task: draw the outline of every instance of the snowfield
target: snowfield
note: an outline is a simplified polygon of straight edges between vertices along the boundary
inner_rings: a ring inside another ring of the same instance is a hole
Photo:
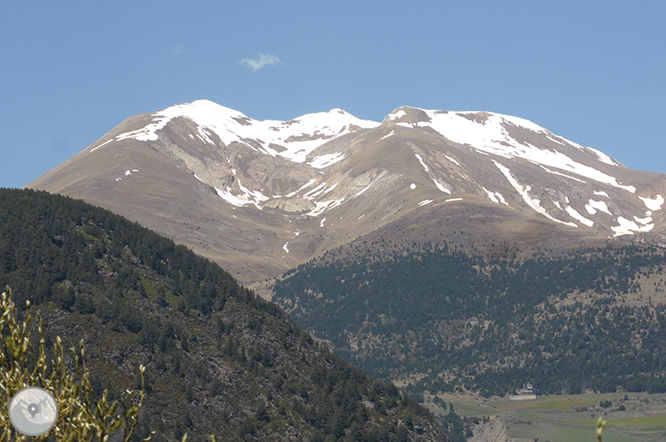
[[[666,200],[660,195],[645,197],[636,195],[636,187],[621,182],[610,174],[621,165],[602,152],[574,143],[522,118],[486,112],[450,112],[418,109],[418,121],[405,122],[401,119],[411,114],[401,108],[388,115],[384,122],[413,130],[426,127],[430,137],[440,135],[456,146],[464,146],[463,152],[476,152],[491,160],[509,185],[529,208],[553,222],[572,227],[592,227],[613,220],[612,234],[618,236],[650,231],[654,227],[652,213],[661,210]],[[215,188],[218,196],[235,207],[249,206],[261,210],[267,200],[295,198],[312,202],[304,215],[316,217],[362,196],[380,181],[363,179],[360,184],[347,188],[340,178],[330,176],[330,167],[350,159],[345,152],[330,152],[317,154],[316,150],[331,141],[359,130],[372,130],[383,123],[360,119],[340,109],[304,115],[289,121],[255,120],[239,112],[206,100],[199,100],[167,108],[150,115],[150,122],[141,128],[122,133],[89,149],[89,153],[113,146],[112,142],[132,139],[149,143],[157,141],[161,130],[173,120],[182,118],[194,123],[196,131],[188,134],[189,138],[219,148],[225,148],[234,143],[241,143],[261,155],[279,157],[292,162],[306,164],[314,170],[319,178],[312,178],[295,189],[264,194],[263,189],[252,189],[252,185],[243,186],[235,168],[231,170],[236,181],[233,187]],[[430,181],[418,181],[418,177],[411,177],[409,189],[426,192],[433,188],[440,192],[416,203],[420,208],[439,202],[461,201],[462,198],[446,198],[468,190],[458,188],[460,181],[451,177],[457,174],[469,180],[471,163],[468,157],[451,150],[425,153],[406,142],[417,153],[413,154]],[[513,164],[536,164],[542,171],[558,180],[577,183],[605,201],[589,198],[571,203],[568,196],[552,199],[534,182],[520,176]],[[591,190],[588,186],[601,184],[629,193],[648,209],[647,213],[622,213],[606,190]],[[474,192],[487,198],[494,203],[509,206],[512,199],[506,186],[502,193],[493,182],[480,180]],[[396,130],[385,128],[379,141],[395,136]],[[194,178],[203,183],[211,179],[210,173],[198,175],[193,172]],[[125,175],[114,178],[117,182],[136,173],[137,169],[126,169]],[[592,159],[584,164],[571,157]],[[400,143],[400,139],[393,139],[392,144]],[[283,248],[288,253],[288,241]],[[326,218],[321,219],[322,228]]]

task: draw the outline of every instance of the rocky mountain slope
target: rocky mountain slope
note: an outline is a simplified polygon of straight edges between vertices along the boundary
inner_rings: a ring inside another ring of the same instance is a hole
[[[253,284],[274,276],[359,237],[376,237],[379,230],[401,242],[445,241],[488,251],[519,242],[534,248],[570,247],[627,238],[665,244],[664,202],[666,175],[630,170],[601,152],[579,145],[521,118],[483,112],[443,112],[404,107],[394,110],[381,123],[361,120],[341,110],[305,115],[290,121],[258,121],[209,101],[201,100],[128,119],[80,153],[27,186],[79,198],[114,211],[170,237],[221,264],[244,283]]]
[[[76,347],[80,339],[85,343],[87,364],[96,395],[107,389],[114,400],[124,388],[137,388],[139,364],[146,366],[146,402],[135,439],[140,440],[154,430],[156,441],[180,440],[185,432],[192,441],[210,440],[211,433],[226,441],[314,441],[333,440],[404,441],[408,440],[447,441],[428,412],[394,386],[377,381],[319,346],[275,305],[261,299],[242,286],[217,265],[168,240],[111,212],[69,198],[28,190],[0,189],[0,286],[11,285],[16,305],[22,307],[27,299],[42,314],[47,349],[61,336],[65,348]]]

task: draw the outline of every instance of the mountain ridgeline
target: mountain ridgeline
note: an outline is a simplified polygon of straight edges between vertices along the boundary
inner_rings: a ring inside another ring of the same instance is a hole
[[[500,238],[509,242],[545,242],[551,237],[572,247],[615,239],[638,239],[655,244],[666,244],[665,199],[666,175],[631,170],[601,152],[572,142],[524,119],[492,113],[440,111],[403,107],[393,110],[381,123],[359,119],[340,109],[306,115],[287,121],[259,121],[204,99],[129,118],[81,152],[28,185],[33,188],[74,197],[113,211],[171,238],[220,264],[242,283],[259,289],[259,284],[332,249],[382,229],[392,235],[407,220],[422,220],[413,229],[450,243],[460,238],[451,233],[462,228],[473,233],[475,243],[489,243]]]
[[[138,441],[152,430],[158,431],[153,440],[179,440],[185,432],[190,440],[208,440],[212,433],[220,440],[303,441],[361,440],[374,441],[448,440],[434,424],[429,412],[392,385],[374,379],[317,344],[274,304],[265,301],[237,283],[225,270],[169,240],[106,210],[69,198],[36,191],[0,189],[0,284],[12,286],[16,304],[22,307],[29,299],[42,315],[48,348],[59,335],[69,347],[83,338],[92,381],[98,393],[107,388],[114,399],[123,388],[137,388],[139,363],[146,366],[147,404],[135,437]]]
[[[284,307],[297,323],[328,343],[337,353],[370,373],[386,379],[410,379],[412,392],[445,392],[478,391],[484,396],[508,394],[527,382],[533,382],[539,394],[578,393],[589,388],[606,393],[621,387],[628,391],[666,391],[666,305],[662,273],[666,260],[663,248],[637,245],[610,246],[556,255],[537,254],[519,259],[481,257],[452,247],[413,243],[410,247],[394,244],[381,236],[375,243],[361,242],[333,251],[286,274],[276,285],[274,300]]]

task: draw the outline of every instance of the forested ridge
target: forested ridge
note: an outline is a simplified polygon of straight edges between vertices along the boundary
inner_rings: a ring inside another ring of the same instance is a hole
[[[446,440],[427,410],[392,385],[372,378],[314,342],[280,308],[255,296],[218,266],[163,237],[107,211],[70,198],[29,190],[0,189],[0,286],[10,285],[18,307],[30,300],[44,319],[47,347],[60,335],[68,346],[84,339],[92,382],[98,392],[108,388],[113,399],[122,388],[136,388],[138,364],[146,365],[147,404],[135,437],[137,441],[156,429],[155,440],[175,440],[188,433],[188,440],[209,440],[209,434],[216,434],[219,440],[293,440],[316,441],[351,440],[379,441]]]
[[[286,273],[276,285],[274,299],[289,311],[298,324],[330,343],[338,354],[376,375],[386,379],[418,374],[422,377],[409,388],[415,392],[478,391],[485,396],[506,394],[528,382],[534,383],[538,393],[578,393],[589,388],[605,392],[621,387],[630,391],[666,391],[665,306],[661,300],[643,299],[640,277],[650,277],[659,281],[665,263],[664,250],[655,247],[630,245],[583,250],[560,256],[533,255],[523,259],[489,259],[450,247],[415,243],[410,247],[393,248],[381,239],[358,253],[342,254],[335,252]]]

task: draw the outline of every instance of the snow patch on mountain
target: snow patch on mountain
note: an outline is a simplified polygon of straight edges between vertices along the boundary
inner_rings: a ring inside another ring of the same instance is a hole
[[[419,161],[426,172],[427,173],[429,173],[429,169],[427,165],[425,163],[422,158],[419,154],[415,154],[415,156]]]
[[[663,197],[661,195],[657,195],[655,198],[651,199],[649,198],[639,197],[644,203],[646,207],[650,210],[655,211],[660,210],[665,201]]]
[[[306,215],[315,217],[319,215],[325,211],[332,209],[340,205],[344,200],[344,198],[336,200],[330,200],[322,202],[315,202],[315,208],[310,211]]]
[[[334,153],[332,154],[327,154],[316,157],[313,161],[308,164],[315,168],[319,169],[323,168],[328,167],[338,162],[343,160],[346,156],[342,153]]]
[[[567,222],[559,220],[550,215],[540,204],[540,200],[532,197],[528,194],[532,187],[528,186],[522,186],[513,176],[508,168],[501,164],[493,160],[496,166],[503,173],[507,179],[520,195],[528,206],[538,213],[555,222],[569,226],[578,227],[575,223]]]
[[[371,184],[368,184],[365,188],[358,192],[353,196],[349,199],[354,199],[358,197],[367,191],[371,186]]]
[[[577,220],[585,225],[591,228],[594,224],[594,222],[584,217],[577,211],[572,207],[567,205],[566,209],[567,213],[573,218]]]
[[[589,214],[594,215],[592,214],[596,214],[597,210],[599,210],[608,214],[608,215],[612,215],[606,203],[602,201],[597,201],[590,199],[586,205],[585,206],[585,207]]]
[[[632,221],[620,216],[617,218],[618,226],[612,226],[611,229],[615,232],[615,236],[632,235],[636,232],[648,232],[652,230],[655,224],[644,224],[643,226],[639,226],[635,221]]]
[[[124,133],[115,137],[118,141],[132,138],[141,141],[154,141],[158,139],[156,131],[163,129],[169,121],[177,116],[181,116],[174,113],[175,109],[187,105],[182,105],[178,106],[174,106],[153,114],[154,120],[149,124],[140,129]]]
[[[447,155],[445,155],[445,159],[446,158],[453,163],[460,167],[461,167],[459,162],[453,158]]]
[[[437,179],[426,164],[420,154],[415,154],[415,156],[423,167],[424,171],[428,174],[430,178],[438,189],[442,192],[449,194],[451,194],[451,190],[437,180]]]
[[[297,194],[301,191],[315,183],[318,180],[314,179],[312,179],[298,189],[297,190],[290,193],[285,196],[286,198],[290,198]]]
[[[90,150],[90,154],[91,153],[107,144],[115,140],[112,138]]]
[[[508,206],[508,204],[501,193],[499,192],[493,192],[488,190],[484,187],[481,188],[486,192],[486,193],[489,199],[495,203],[500,204],[500,203]]]
[[[303,197],[307,199],[312,199],[316,197],[322,193],[325,190],[326,182],[322,182],[317,186],[306,193],[305,193]]]
[[[163,129],[172,119],[180,117],[188,119],[197,125],[199,137],[206,143],[215,144],[210,135],[215,134],[225,146],[235,142],[240,142],[252,147],[249,141],[253,141],[259,144],[262,152],[274,156],[280,156],[291,161],[302,163],[311,152],[326,142],[354,131],[358,128],[368,129],[377,127],[379,123],[357,118],[340,109],[334,109],[328,112],[308,114],[290,121],[254,120],[237,111],[230,109],[207,100],[199,100],[192,102],[170,107],[162,111],[152,114],[154,120],[143,128],[118,135],[116,141],[131,138],[143,141],[154,141],[158,139],[157,131]],[[282,146],[286,150],[278,152],[270,146],[271,144]]]
[[[386,139],[387,138],[395,134],[395,132],[393,129],[390,133],[380,138],[380,140]]]
[[[650,224],[648,223],[652,222],[652,216],[651,218],[652,213],[653,212],[649,211],[647,212],[646,213],[646,217],[644,218],[639,218],[638,216],[634,216],[634,220],[639,223],[645,225]]]
[[[137,169],[129,169],[125,171],[123,176],[119,177],[118,177],[114,180],[117,182],[122,181],[123,177],[132,176],[133,173],[139,172],[139,170]]]
[[[540,165],[540,167],[550,174],[562,176],[566,178],[574,180],[584,184],[586,184],[586,182],[578,178],[573,177],[569,175],[564,174],[560,172],[549,169],[546,167],[542,165]]]
[[[238,186],[242,193],[241,195],[234,195],[229,187],[224,191],[220,189],[216,188],[215,189],[218,195],[227,202],[237,207],[241,207],[248,204],[254,205],[257,209],[262,210],[260,203],[268,200],[269,198],[260,192],[250,190],[241,185],[240,180],[238,180]]]
[[[433,177],[433,181],[437,188],[441,191],[448,194],[451,194],[451,191],[438,181],[434,178]]]
[[[511,126],[522,128],[548,136],[552,134],[545,129],[525,119],[498,114],[488,113],[463,112],[446,112],[430,110],[422,110],[429,116],[429,121],[420,121],[414,124],[419,127],[430,127],[441,135],[449,140],[458,144],[467,145],[479,151],[509,159],[519,158],[531,161],[537,164],[555,168],[622,189],[635,193],[636,187],[620,184],[616,178],[606,174],[592,167],[577,162],[563,153],[558,151],[543,149],[526,142],[520,142],[510,135],[508,130]],[[600,161],[616,165],[610,158],[593,149],[583,147],[574,143],[568,143],[573,146],[594,153]]]
[[[388,115],[388,119],[391,121],[399,120],[401,118],[407,115],[405,111],[401,109],[396,112]]]

